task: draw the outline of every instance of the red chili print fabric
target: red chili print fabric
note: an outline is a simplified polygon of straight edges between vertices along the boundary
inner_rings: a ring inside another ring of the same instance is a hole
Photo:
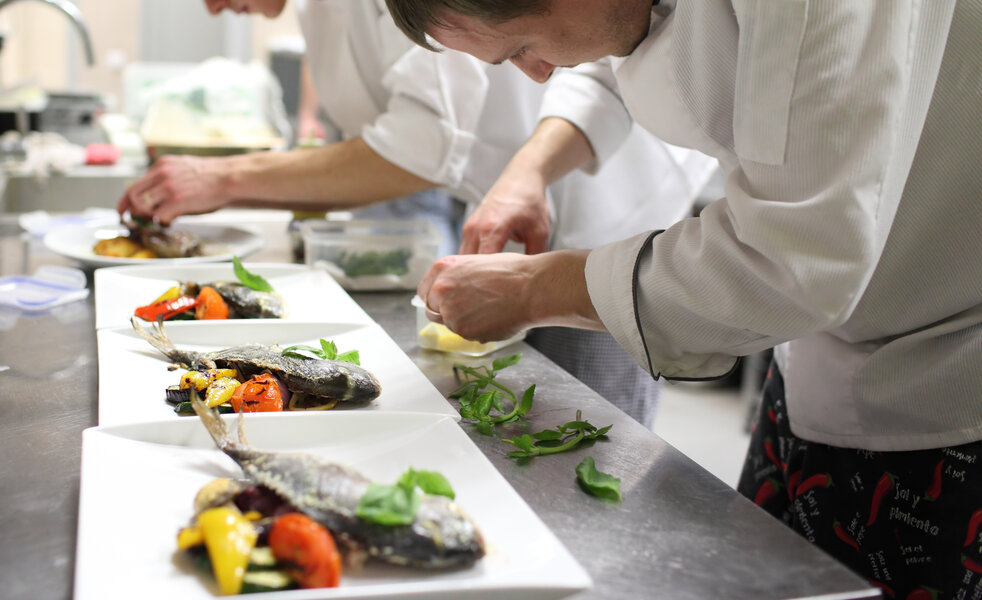
[[[883,591],[886,598],[982,600],[982,441],[955,447],[906,452],[880,452],[834,447],[802,440],[790,432],[783,380],[777,365],[772,364],[762,390],[762,402],[737,490]]]

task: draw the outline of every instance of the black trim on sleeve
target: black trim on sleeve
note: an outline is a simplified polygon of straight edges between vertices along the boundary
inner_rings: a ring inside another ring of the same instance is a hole
[[[636,324],[642,343],[646,358],[649,368],[649,372],[656,380],[663,377],[661,373],[655,373],[644,334],[639,312],[638,291],[638,279],[641,257],[653,239],[665,230],[655,230],[650,233],[639,252],[634,265],[632,277],[632,296],[635,320]],[[734,362],[730,369],[722,375],[698,378],[664,377],[667,381],[708,381],[720,379],[728,376],[733,373],[740,363],[739,357],[734,357]]]
[[[665,230],[658,230],[652,231],[645,241],[639,252],[634,265],[632,276],[632,297],[634,313],[636,324],[646,357],[649,368],[649,372],[656,380],[661,377],[660,373],[655,373],[644,334],[639,313],[638,290],[638,278],[641,258],[647,248],[653,239]]]

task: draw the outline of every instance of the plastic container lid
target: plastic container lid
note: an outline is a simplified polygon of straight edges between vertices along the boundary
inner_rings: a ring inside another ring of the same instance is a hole
[[[16,308],[26,312],[37,312],[86,298],[90,292],[86,287],[85,273],[75,268],[46,265],[38,268],[32,276],[19,275],[0,278],[0,304]]]

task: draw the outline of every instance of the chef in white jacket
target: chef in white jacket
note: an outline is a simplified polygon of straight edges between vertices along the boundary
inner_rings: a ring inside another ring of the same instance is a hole
[[[396,20],[421,45],[430,37],[491,62],[512,61],[539,82],[548,80],[555,68],[608,56],[624,104],[636,121],[663,138],[718,156],[726,176],[726,195],[694,219],[585,252],[559,252],[530,257],[454,257],[436,262],[418,289],[441,320],[472,338],[493,339],[543,320],[608,329],[648,371],[674,379],[721,376],[743,355],[778,343],[739,490],[866,578],[890,597],[968,598],[982,590],[982,290],[977,257],[982,256],[982,55],[982,0],[819,2],[776,0],[677,0],[552,0],[544,13],[527,3],[517,13],[481,0],[389,0]],[[568,164],[583,148],[539,145],[539,165]],[[538,288],[534,299],[494,303],[495,291],[513,287],[516,280]],[[501,315],[493,323],[475,321],[476,312]]]
[[[561,248],[590,248],[648,229],[665,227],[690,214],[694,199],[716,167],[716,161],[700,153],[669,146],[630,123],[614,119],[595,109],[597,96],[616,97],[610,89],[591,78],[574,73],[554,86],[537,86],[512,65],[488,65],[460,52],[435,54],[416,47],[394,26],[382,1],[307,0],[297,3],[307,44],[307,60],[325,112],[347,139],[323,148],[207,159],[165,156],[128,190],[119,207],[168,222],[180,214],[207,212],[225,206],[257,206],[323,210],[364,205],[434,187],[442,187],[464,202],[478,204],[531,133],[558,123],[575,123],[576,135],[600,139],[605,131],[616,126],[623,139],[616,144],[598,144],[590,166],[548,186],[548,242],[530,251]],[[533,331],[529,339],[545,353],[645,425],[651,426],[657,394],[656,384],[607,333],[570,330]],[[237,8],[235,0],[208,0],[213,9]],[[264,2],[283,6],[283,0],[251,1],[248,9],[266,11]]]

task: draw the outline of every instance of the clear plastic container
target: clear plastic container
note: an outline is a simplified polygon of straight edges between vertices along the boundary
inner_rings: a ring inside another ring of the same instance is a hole
[[[328,220],[303,222],[301,228],[304,244],[305,263],[326,270],[344,289],[352,291],[412,290],[417,287],[424,274],[436,259],[442,235],[436,225],[424,220]]]
[[[475,357],[483,356],[524,339],[525,331],[506,340],[483,343],[466,339],[453,332],[444,325],[429,320],[426,314],[425,303],[416,295],[411,302],[417,309],[416,321],[417,325],[417,340],[420,347],[427,349],[449,353]]]
[[[20,275],[0,278],[0,304],[28,313],[44,311],[65,304],[86,298],[89,292],[86,286],[86,278],[83,272],[74,268],[45,265],[38,268],[32,276]]]

